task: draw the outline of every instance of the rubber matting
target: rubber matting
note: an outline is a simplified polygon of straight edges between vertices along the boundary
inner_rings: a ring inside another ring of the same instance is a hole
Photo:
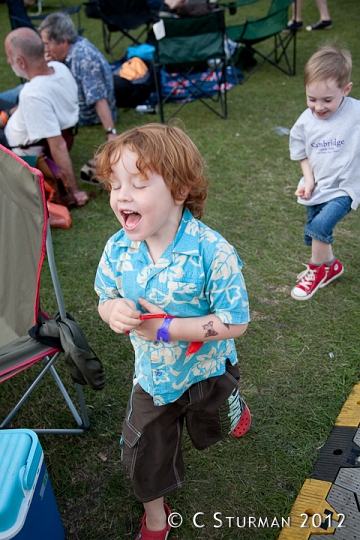
[[[283,527],[278,540],[319,540],[320,534],[329,539],[340,540],[360,540],[360,382],[353,389],[348,399],[344,405],[326,442],[322,448],[309,478],[304,483],[290,513],[288,526]]]

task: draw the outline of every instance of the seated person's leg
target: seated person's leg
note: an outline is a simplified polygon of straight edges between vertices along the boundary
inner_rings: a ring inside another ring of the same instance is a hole
[[[2,128],[0,128],[0,144],[3,146],[8,147],[8,143],[4,133],[4,129]]]
[[[2,94],[0,94],[0,111],[4,111],[3,110],[7,112],[17,104],[11,101],[2,98]]]
[[[13,107],[18,104],[19,94],[24,85],[22,84],[21,84],[11,89],[4,92],[0,93],[0,102],[3,100],[10,102],[10,106]],[[0,104],[1,110],[4,108]]]
[[[10,110],[13,108],[14,104],[10,102],[0,98],[0,144],[6,147],[8,147],[8,143],[4,133],[4,129],[8,119],[10,115]]]
[[[158,11],[163,7],[164,1],[162,0],[147,0],[147,4],[148,8],[154,10],[154,11]]]

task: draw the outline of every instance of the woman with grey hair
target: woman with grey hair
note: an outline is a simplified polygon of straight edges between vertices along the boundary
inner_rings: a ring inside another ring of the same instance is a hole
[[[60,43],[65,37],[72,45],[76,42],[79,36],[78,32],[71,18],[67,14],[59,12],[55,12],[48,15],[43,21],[39,28],[40,34],[42,30],[46,30],[47,34],[57,43]]]
[[[45,48],[45,56],[47,60],[56,60],[64,63],[69,68],[77,83],[80,112],[79,119],[79,126],[102,124],[109,140],[116,136],[116,130],[114,124],[117,115],[112,71],[106,59],[98,49],[87,39],[79,36],[72,20],[68,15],[60,12],[56,12],[48,15],[39,27],[39,32]]]

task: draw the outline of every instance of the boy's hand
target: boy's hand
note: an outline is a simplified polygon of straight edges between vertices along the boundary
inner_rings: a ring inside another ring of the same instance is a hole
[[[315,186],[315,182],[310,183],[306,182],[296,190],[295,193],[296,196],[303,199],[308,200],[310,199]]]
[[[107,311],[105,320],[109,325],[111,329],[117,333],[123,333],[136,328],[143,322],[139,320],[140,312],[136,307],[136,305],[132,300],[123,298],[110,300],[104,304],[102,309]],[[99,315],[102,315],[101,311]]]
[[[139,322],[142,324],[135,329],[137,335],[143,339],[147,341],[157,341],[157,330],[161,327],[163,323],[163,319],[147,319]],[[138,301],[141,306],[150,314],[165,314],[166,312],[154,304],[143,298],[139,298]]]
[[[149,313],[154,314],[163,314],[167,313],[156,305],[143,298],[140,298],[139,297],[138,302],[142,307],[144,309]]]
[[[295,191],[294,195],[301,198],[305,198],[305,187],[304,185],[300,187]]]
[[[300,198],[306,200],[310,199],[315,187],[315,180],[312,168],[308,158],[305,158],[300,161],[301,168],[303,173],[304,181],[298,188],[295,192],[295,195]]]

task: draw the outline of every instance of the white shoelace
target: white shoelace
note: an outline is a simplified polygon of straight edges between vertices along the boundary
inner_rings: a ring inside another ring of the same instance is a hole
[[[311,269],[308,265],[304,264],[305,267],[306,265],[306,270],[300,273],[297,277],[298,286],[302,286],[306,289],[308,289],[311,285],[311,283],[315,280],[316,276],[316,270]]]

